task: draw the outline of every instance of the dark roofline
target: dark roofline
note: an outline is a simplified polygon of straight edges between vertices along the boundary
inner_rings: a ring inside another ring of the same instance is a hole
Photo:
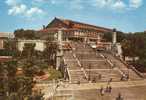
[[[67,26],[69,25],[66,24],[60,19],[56,17],[44,28],[48,28],[48,26],[52,24],[54,21],[54,20],[58,20],[59,21],[63,24]]]
[[[74,23],[85,25],[95,28],[98,28],[110,31],[113,31],[113,29],[102,27],[94,25],[89,24],[82,22],[75,21],[67,19],[63,19],[55,17],[55,19],[62,21],[68,21]],[[66,24],[65,22],[64,24]]]

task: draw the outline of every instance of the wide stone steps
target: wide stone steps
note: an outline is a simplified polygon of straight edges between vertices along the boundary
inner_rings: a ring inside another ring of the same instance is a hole
[[[81,61],[82,64],[85,69],[106,69],[107,68],[108,69],[112,67],[109,65],[110,64],[105,61],[92,61],[94,62],[90,61]]]
[[[71,83],[79,83],[77,82],[83,83],[87,83],[88,82],[85,76],[83,71],[70,71],[71,78],[69,79],[71,79]]]
[[[65,52],[65,58],[68,69],[68,71],[70,75],[70,80],[72,83],[76,83],[80,81],[82,83],[90,81],[87,79],[89,75],[89,70],[91,70],[90,75],[91,80],[97,79],[95,80],[99,81],[104,81],[105,82],[111,79],[112,77],[112,81],[120,81],[121,77],[126,73],[128,69],[125,64],[124,64],[119,60],[112,55],[112,54],[104,52],[97,52],[97,53],[88,45],[83,44],[85,43],[75,43],[73,44],[74,48],[73,51],[69,51]],[[139,79],[139,77],[133,70],[129,70],[129,72],[128,72],[130,76],[129,76],[131,80],[138,79]],[[98,78],[100,73],[102,77],[100,80]],[[115,69],[116,67],[116,70],[112,70]],[[111,70],[108,70],[109,69]]]
[[[64,59],[72,59],[73,61],[74,58],[72,54],[73,53],[69,51],[65,51],[67,52],[64,52]]]
[[[69,70],[75,70],[80,69],[79,64],[78,66],[77,61],[66,61],[67,66]]]
[[[107,59],[108,59],[115,65],[113,66],[119,68],[122,72],[130,74],[129,75],[130,80],[136,80],[134,79],[138,80],[136,79],[141,79],[132,69],[128,69],[126,65],[119,60],[115,58],[112,54],[106,53],[102,53],[103,55],[107,57]],[[123,69],[124,69],[124,70],[123,71]]]
[[[118,71],[114,71],[110,70],[109,71],[105,70],[93,71],[88,71],[90,70],[86,71],[87,75],[90,76],[91,79],[93,80],[93,79],[97,81],[103,81],[107,82],[108,81],[112,78],[112,81],[120,81],[121,76],[122,76]],[[100,75],[100,79],[99,77]]]

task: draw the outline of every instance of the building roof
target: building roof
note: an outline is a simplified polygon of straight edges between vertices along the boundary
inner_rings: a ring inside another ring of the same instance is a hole
[[[90,29],[101,30],[112,31],[112,29],[102,27],[93,25],[80,22],[70,20],[66,19],[59,19],[62,21],[66,24],[68,24],[66,25],[75,24],[71,27],[76,28],[86,28]]]
[[[11,37],[12,39],[13,35],[14,34],[7,32],[0,32],[0,38],[10,38]]]
[[[50,21],[52,22],[48,24],[45,30],[47,30],[53,28],[53,29],[56,28],[67,28],[67,30],[69,29],[73,29],[73,30],[77,29],[80,30],[78,29],[83,30],[89,30],[93,31],[106,32],[110,32],[113,30],[111,29],[102,27],[88,24],[76,21],[74,21],[67,19],[62,19],[54,17],[56,18],[52,21]]]

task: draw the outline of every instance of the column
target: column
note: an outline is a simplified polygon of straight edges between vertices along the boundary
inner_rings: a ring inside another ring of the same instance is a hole
[[[58,34],[57,36],[57,40],[58,48],[57,53],[56,57],[57,55],[56,60],[56,70],[59,70],[61,65],[62,58],[63,54],[62,45],[62,36],[63,32],[62,29],[60,29],[57,34]]]
[[[98,38],[97,36],[98,40],[97,42],[99,45],[101,41],[101,37],[99,32],[98,34]]]
[[[113,40],[112,42],[114,43],[112,44],[115,44],[117,43],[117,34],[116,29],[113,29],[113,38],[112,36]]]

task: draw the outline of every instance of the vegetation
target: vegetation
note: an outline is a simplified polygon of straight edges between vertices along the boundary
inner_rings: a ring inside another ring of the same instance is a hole
[[[48,79],[49,80],[58,79],[62,78],[62,73],[61,72],[54,69],[49,69],[49,73],[50,75]]]
[[[0,81],[1,79],[0,86],[0,100],[42,100],[42,98],[43,94],[39,93],[38,92],[34,94],[33,90],[32,92],[32,88],[33,88],[35,83],[33,80],[34,77],[44,75],[46,72],[50,74],[49,80],[61,78],[62,76],[60,72],[53,69],[48,70],[48,67],[51,65],[55,65],[55,60],[54,62],[57,45],[52,44],[48,44],[44,52],[39,51],[35,50],[35,44],[31,43],[26,43],[24,47],[22,52],[19,52],[16,48],[16,44],[14,41],[10,40],[5,42],[5,50],[2,50],[2,52],[0,52],[1,55],[7,56],[9,55],[13,57],[14,61],[7,62],[3,63],[0,63]],[[22,69],[22,73],[18,75],[18,69]]]
[[[102,38],[104,38],[106,42],[112,42],[112,33],[104,33],[104,37]],[[125,39],[126,34],[125,36],[125,34],[121,32],[117,32],[117,41],[120,42],[124,39]]]
[[[146,34],[145,32],[129,33],[124,33],[118,32],[117,37],[117,41],[120,42],[121,42],[123,51],[123,58],[127,57],[125,56],[131,57],[133,58],[133,62],[130,63],[135,66],[138,70],[143,71],[145,71],[146,73]],[[105,38],[107,42],[112,42],[112,33],[105,33],[104,38]],[[135,61],[134,57],[139,57],[139,60]]]
[[[14,53],[8,50],[5,50],[1,49],[0,52],[0,56],[12,56]]]
[[[15,39],[31,39],[29,40],[40,39],[47,40],[51,41],[55,39],[54,34],[55,33],[48,33],[50,34],[46,33],[43,33],[43,36],[42,33],[42,32],[31,30],[18,29],[14,31]]]
[[[136,62],[134,58],[133,61],[131,64],[135,66],[136,68],[142,72],[145,72],[146,70],[146,33],[142,32],[141,33],[127,34],[126,38],[124,38],[126,39],[122,41],[123,53],[124,56],[135,57],[139,57],[139,61],[138,59]]]
[[[14,31],[15,38],[24,39],[35,39],[39,38],[39,36],[38,38],[36,34],[35,36],[35,31],[33,30],[29,30],[19,29]]]
[[[17,74],[17,61],[9,61],[11,62],[0,63],[0,81],[1,79],[0,86],[0,94],[3,96],[0,96],[0,99],[3,100],[25,100],[23,99],[32,95],[32,88],[34,85],[34,83],[32,77],[27,77],[27,75],[26,74],[19,76]]]
[[[20,53],[17,49],[16,45],[16,41],[15,41],[11,39],[6,40],[8,41],[4,41],[4,49],[0,50],[0,56],[7,56],[18,57]]]
[[[55,59],[56,55],[57,45],[54,43],[48,43],[50,44],[46,44],[46,47],[43,53],[44,54],[44,58],[47,59],[49,64],[51,65],[55,65],[55,61],[56,63]]]
[[[22,56],[25,57],[29,58],[34,55],[35,51],[34,47],[35,49],[35,44],[33,43],[25,43],[24,46],[22,53]]]

